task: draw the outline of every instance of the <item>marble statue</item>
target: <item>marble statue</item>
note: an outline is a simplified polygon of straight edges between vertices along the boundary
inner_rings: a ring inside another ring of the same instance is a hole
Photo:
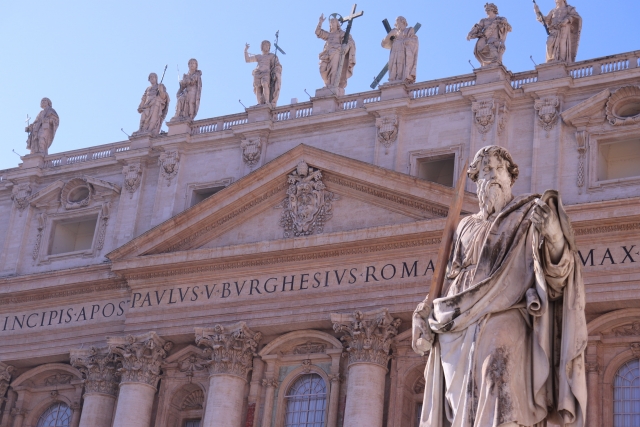
[[[512,28],[505,17],[498,16],[498,7],[492,3],[486,3],[485,8],[487,16],[474,26],[467,36],[467,40],[478,39],[474,51],[475,56],[482,66],[486,66],[492,64],[502,64],[502,58],[506,48],[505,44],[508,33],[512,31]]]
[[[198,113],[202,88],[202,72],[198,68],[198,64],[197,60],[192,58],[188,61],[189,72],[183,76],[179,83],[180,87],[177,93],[177,99],[176,112],[171,121],[180,121],[193,120]]]
[[[383,48],[391,50],[388,64],[389,72],[389,82],[399,82],[414,83],[416,79],[416,74],[418,54],[419,42],[413,27],[409,27],[405,18],[401,16],[396,18],[394,29],[386,35],[381,44]]]
[[[488,146],[479,150],[467,172],[469,178],[477,184],[480,212],[462,219],[455,232],[453,249],[449,257],[442,294],[429,306],[423,301],[413,315],[413,349],[420,354],[429,353],[425,374],[426,385],[420,427],[441,427],[450,425],[459,427],[546,426],[546,421],[563,426],[584,427],[587,397],[584,358],[587,341],[584,286],[581,273],[581,265],[570,222],[557,191],[549,190],[542,194],[512,195],[511,188],[519,174],[518,167],[506,149],[498,146]]]
[[[349,35],[348,42],[343,52],[342,43],[345,33],[341,28],[341,24],[339,20],[333,17],[330,18],[330,31],[326,31],[322,29],[322,24],[326,19],[322,13],[315,31],[316,36],[325,41],[324,49],[319,55],[320,62],[319,65],[321,75],[326,87],[330,88],[335,87],[346,88],[348,79],[352,76],[354,67],[356,63],[356,47],[353,38]],[[337,75],[340,61],[341,51],[344,56],[343,68],[340,76]]]
[[[27,149],[29,149],[31,154],[40,153],[47,154],[49,148],[52,144],[56,132],[59,125],[59,117],[57,113],[52,107],[52,103],[50,99],[45,97],[41,101],[40,105],[42,109],[35,119],[34,123],[26,127],[24,131],[28,133],[27,145]]]
[[[570,63],[575,62],[578,49],[582,25],[582,19],[574,7],[567,4],[567,0],[555,0],[556,7],[545,16],[541,14],[538,5],[534,3],[534,7],[538,21],[542,22],[546,27],[549,33],[547,41],[546,58],[546,62],[561,61]]]
[[[151,84],[145,91],[143,95],[137,111],[141,114],[139,130],[133,133],[134,136],[138,135],[147,134],[158,135],[164,120],[167,115],[170,99],[166,91],[166,87],[162,83],[158,83],[158,77],[156,73],[150,73],[148,80]]]
[[[281,79],[282,67],[276,55],[270,52],[271,43],[265,39],[261,44],[261,48],[262,54],[248,54],[249,44],[245,45],[244,54],[246,63],[257,62],[257,66],[252,72],[254,79],[253,85],[258,104],[270,104],[275,107],[278,101],[281,84]]]

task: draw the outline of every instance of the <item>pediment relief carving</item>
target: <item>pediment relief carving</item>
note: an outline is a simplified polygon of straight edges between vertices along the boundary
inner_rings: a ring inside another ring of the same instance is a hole
[[[74,178],[66,182],[59,180],[52,183],[31,195],[29,202],[32,206],[40,208],[61,206],[68,210],[72,210],[82,208],[111,199],[115,195],[120,194],[121,189],[118,185],[93,177],[84,176]]]
[[[625,86],[612,93],[606,104],[606,117],[610,124],[615,126],[626,125],[630,125],[640,123],[640,87],[636,86]]]

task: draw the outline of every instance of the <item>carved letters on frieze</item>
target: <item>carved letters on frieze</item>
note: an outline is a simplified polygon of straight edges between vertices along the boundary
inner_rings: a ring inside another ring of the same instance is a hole
[[[251,138],[242,140],[241,144],[242,154],[243,161],[251,168],[255,166],[259,162],[262,150],[263,141],[261,137]]]
[[[332,202],[339,199],[337,195],[327,190],[322,180],[322,173],[318,170],[308,166],[307,162],[301,161],[297,166],[296,170],[287,177],[289,185],[286,198],[275,207],[284,209],[279,223],[284,229],[284,238],[305,236],[322,233],[324,225],[332,216]]]
[[[376,119],[376,125],[378,136],[378,140],[385,148],[385,154],[388,154],[389,147],[397,140],[399,124],[398,117],[395,115],[381,117]]]
[[[173,346],[172,342],[163,340],[154,331],[149,333],[137,336],[129,335],[125,337],[109,337],[107,341],[108,342],[110,351],[116,355],[116,359],[122,366],[118,371],[122,377],[122,383],[131,382],[148,384],[156,388],[160,375],[162,362],[167,356]]]
[[[140,185],[141,181],[142,171],[142,165],[139,163],[133,163],[127,165],[123,167],[124,183],[124,187],[130,194],[130,198],[132,198],[134,193]]]
[[[473,102],[472,106],[472,110],[474,114],[474,120],[479,131],[482,135],[483,142],[486,138],[486,135],[490,130],[495,120],[495,103],[492,99],[491,101],[481,101]]]
[[[209,356],[208,366],[210,375],[222,374],[238,376],[246,380],[248,373],[252,370],[253,362],[253,357],[255,357],[258,344],[262,337],[261,332],[254,332],[249,329],[243,321],[226,327],[221,325],[217,325],[212,328],[195,328],[196,344],[205,347],[205,351]]]
[[[120,379],[120,371],[121,365],[115,353],[111,353],[108,348],[100,348],[92,347],[88,349],[71,350],[70,355],[70,360],[72,365],[82,373],[84,378],[85,394],[92,393],[101,393],[116,396]]]
[[[13,186],[11,199],[13,200],[15,205],[19,210],[21,216],[23,210],[29,205],[29,201],[31,197],[32,191],[31,185],[28,183],[21,183]]]
[[[341,338],[345,346],[345,355],[348,359],[349,364],[358,363],[372,363],[380,365],[386,368],[393,339],[397,334],[402,319],[395,319],[389,314],[387,308],[368,312],[357,311],[352,314],[343,314],[331,313],[331,319],[335,333],[344,334]]]
[[[550,132],[558,121],[559,113],[558,109],[560,104],[558,97],[546,97],[535,101],[534,106],[535,109],[538,113],[538,123],[546,132],[546,137],[549,138]]]
[[[169,150],[161,153],[158,163],[159,163],[161,175],[165,178],[167,182],[167,186],[170,186],[172,178],[173,178],[177,175],[179,166],[179,154],[177,150]]]

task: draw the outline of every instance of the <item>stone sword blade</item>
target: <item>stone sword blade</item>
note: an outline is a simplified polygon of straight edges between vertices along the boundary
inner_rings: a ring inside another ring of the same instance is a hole
[[[460,215],[464,198],[464,192],[466,181],[466,176],[468,165],[467,161],[459,177],[455,190],[453,199],[449,208],[447,219],[444,228],[441,243],[438,251],[438,255],[427,300],[427,306],[431,307],[433,300],[441,296],[442,289],[444,282],[446,270],[453,243],[453,238],[460,219]]]

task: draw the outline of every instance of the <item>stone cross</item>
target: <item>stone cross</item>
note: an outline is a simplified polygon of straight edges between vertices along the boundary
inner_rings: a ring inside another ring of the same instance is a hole
[[[277,57],[278,51],[285,55],[286,55],[286,52],[278,45],[279,39],[279,29],[275,34],[276,38],[274,44],[275,50],[275,54]]]
[[[382,79],[388,71],[389,64],[387,62],[380,73],[374,79],[374,80],[370,86],[372,89],[376,89]],[[392,29],[387,19],[384,19],[382,22],[388,35],[392,30]],[[419,22],[414,26],[414,34],[417,33],[421,26]],[[392,39],[393,41],[393,36]]]
[[[357,4],[354,4],[352,8],[351,14],[346,17],[339,16],[341,17],[339,19],[340,23],[347,22],[348,23],[341,46],[341,51],[340,56],[339,63],[336,75],[339,83],[340,76],[342,76],[342,72],[344,64],[344,52],[348,45],[351,28],[353,20],[363,15],[365,11],[356,12]],[[332,14],[337,16],[340,14]]]

